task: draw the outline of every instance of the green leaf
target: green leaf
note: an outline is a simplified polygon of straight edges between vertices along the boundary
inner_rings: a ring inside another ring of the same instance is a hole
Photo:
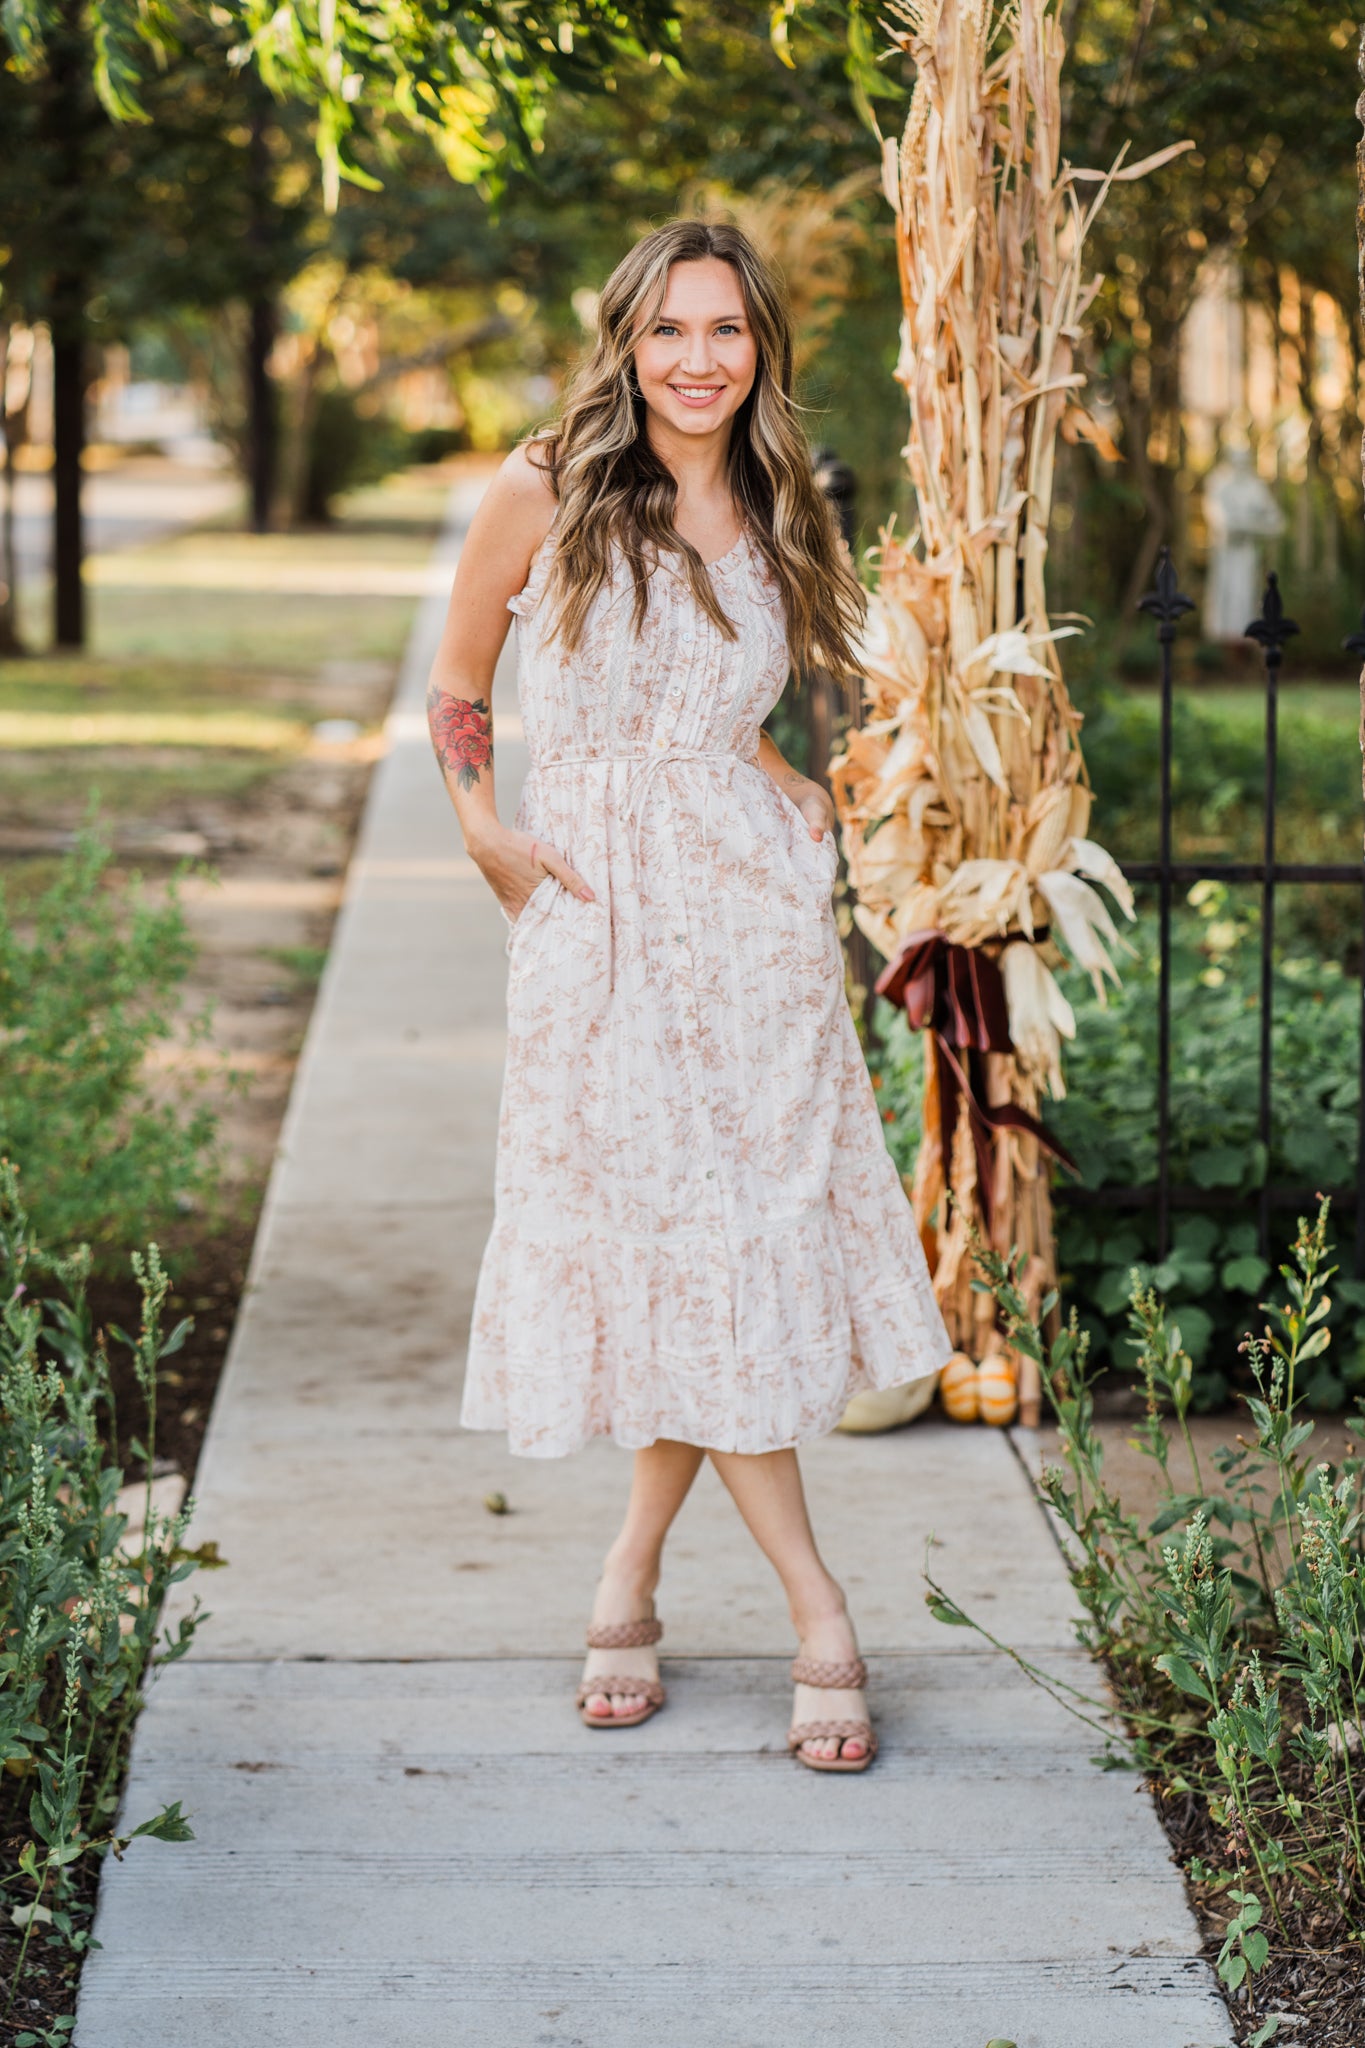
[[[971,1619],[951,1600],[932,1591],[925,1595],[925,1603],[936,1620],[948,1626],[972,1627]]]
[[[1312,1375],[1304,1389],[1305,1397],[1311,1410],[1317,1413],[1336,1413],[1345,1406],[1345,1392],[1340,1378],[1331,1366],[1323,1365]]]
[[[1195,1214],[1182,1217],[1177,1220],[1172,1233],[1172,1241],[1177,1250],[1205,1259],[1212,1254],[1219,1240],[1220,1232],[1218,1224],[1212,1218]]]
[[[1258,1972],[1265,1966],[1269,1952],[1269,1939],[1265,1933],[1258,1929],[1244,1933],[1242,1937],[1242,1949],[1251,1972]]]
[[[1265,2048],[1276,2036],[1280,2028],[1281,2014],[1273,2013],[1249,2039],[1247,2048]]]
[[[1191,1155],[1190,1162],[1191,1179],[1201,1188],[1240,1187],[1248,1177],[1253,1157],[1252,1148],[1223,1145],[1205,1148]]]
[[[1217,1967],[1218,1974],[1230,1991],[1238,1989],[1247,1975],[1248,1966],[1245,1957],[1239,1953],[1233,1953],[1220,1960]]]
[[[1174,1495],[1151,1522],[1148,1533],[1153,1536],[1163,1535],[1176,1525],[1189,1521],[1203,1503],[1203,1496],[1196,1494]]]
[[[1216,1705],[1216,1700],[1207,1682],[1186,1658],[1175,1652],[1166,1652],[1156,1657],[1154,1661],[1157,1668],[1163,1671],[1179,1690],[1211,1706]]]
[[[158,1346],[158,1356],[163,1359],[173,1355],[182,1349],[188,1335],[194,1329],[194,1316],[186,1316],[177,1323],[163,1343]]]
[[[1178,1340],[1188,1352],[1193,1363],[1199,1365],[1206,1355],[1213,1331],[1213,1320],[1208,1311],[1192,1303],[1181,1303],[1177,1311],[1178,1321]]]
[[[1262,1288],[1270,1272],[1269,1264],[1256,1254],[1245,1253],[1229,1260],[1223,1265],[1220,1276],[1223,1286],[1229,1290],[1256,1294]]]
[[[177,1800],[131,1830],[125,1839],[129,1842],[141,1837],[168,1842],[183,1842],[196,1839],[181,1809],[181,1802]]]

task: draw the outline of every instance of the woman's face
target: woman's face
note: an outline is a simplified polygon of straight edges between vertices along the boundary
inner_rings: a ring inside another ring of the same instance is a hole
[[[673,263],[659,315],[639,334],[634,351],[636,374],[648,411],[670,428],[689,437],[707,436],[725,429],[754,386],[758,361],[757,345],[748,320],[739,275],[729,263],[715,257]]]

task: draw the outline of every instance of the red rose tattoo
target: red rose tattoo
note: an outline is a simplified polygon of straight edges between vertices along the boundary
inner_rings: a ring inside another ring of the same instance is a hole
[[[480,770],[488,766],[492,758],[492,726],[489,708],[483,698],[473,701],[456,699],[449,693],[432,684],[427,699],[429,725],[436,756],[443,769],[454,776],[462,789],[470,789],[478,781]]]

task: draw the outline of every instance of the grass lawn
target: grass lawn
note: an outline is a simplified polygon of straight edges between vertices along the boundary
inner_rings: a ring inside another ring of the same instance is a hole
[[[350,718],[374,735],[417,600],[428,582],[427,562],[449,485],[445,477],[418,471],[352,496],[331,528],[299,534],[256,536],[213,525],[135,549],[95,558],[90,564],[91,651],[0,663],[0,826],[14,851],[26,834],[70,830],[94,803],[115,829],[141,823],[168,832],[194,830],[243,804],[264,803],[283,772],[306,762],[315,751],[311,727],[323,718]],[[29,590],[25,610],[35,637],[44,613],[45,592]],[[321,750],[328,769],[338,758],[335,747]]]

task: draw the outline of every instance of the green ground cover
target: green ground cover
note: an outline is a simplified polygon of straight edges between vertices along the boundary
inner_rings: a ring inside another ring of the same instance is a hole
[[[68,656],[46,654],[0,663],[0,823],[7,829],[71,828],[94,805],[112,822],[176,825],[195,804],[227,805],[262,796],[274,776],[304,756],[317,719],[349,713],[348,681],[367,665],[397,662],[448,492],[444,480],[420,474],[400,476],[342,501],[333,525],[304,533],[256,536],[213,525],[91,562],[92,653]],[[25,614],[36,637],[46,594],[36,585],[25,593]]]

